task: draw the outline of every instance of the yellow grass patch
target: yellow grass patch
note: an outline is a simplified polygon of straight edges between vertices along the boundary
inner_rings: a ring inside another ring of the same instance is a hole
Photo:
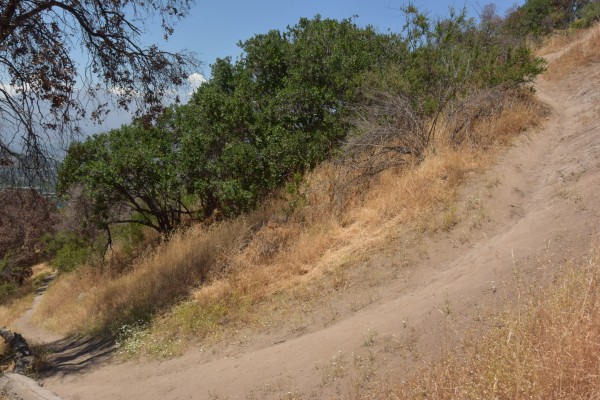
[[[41,263],[32,267],[32,274],[29,278],[28,280],[30,281],[34,281],[45,278],[55,272],[55,270],[47,263]]]
[[[584,33],[590,36],[585,40],[576,42],[572,45],[554,61],[550,65],[544,77],[551,80],[561,79],[576,68],[593,63],[600,63],[600,24],[597,24]]]
[[[424,398],[435,400],[462,399],[592,399],[600,397],[600,283],[600,253],[596,252],[584,265],[565,265],[552,284],[545,288],[533,287],[529,294],[521,293],[522,303],[489,321],[490,330],[482,337],[477,334],[470,338],[465,334],[461,348],[445,352],[441,360],[437,360],[405,382],[394,386],[379,398],[409,399]]]
[[[11,328],[12,324],[17,318],[31,307],[33,300],[34,294],[32,292],[22,296],[14,299],[5,304],[0,305],[0,326],[5,326]]]
[[[562,31],[556,31],[549,37],[543,41],[543,42],[536,51],[536,55],[543,57],[557,52],[564,49],[570,44],[582,38],[586,33],[588,29],[581,29],[575,30],[571,29],[567,29]]]

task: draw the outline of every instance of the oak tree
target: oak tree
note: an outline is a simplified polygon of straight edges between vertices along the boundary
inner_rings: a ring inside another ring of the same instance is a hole
[[[175,133],[152,127],[144,127],[139,120],[129,125],[89,137],[83,142],[72,144],[59,172],[58,192],[62,195],[69,198],[69,190],[79,186],[92,205],[91,218],[99,227],[106,229],[110,241],[110,226],[115,224],[134,223],[147,226],[165,234],[170,232],[178,226],[185,215],[192,216],[193,212],[188,208],[181,178],[179,156],[179,139]]]
[[[0,0],[0,166],[5,167],[18,164],[21,169],[39,172],[45,168],[57,143],[66,141],[80,130],[80,122],[84,120],[102,121],[112,107],[116,106],[150,118],[161,110],[163,96],[185,82],[196,62],[192,54],[185,52],[172,53],[161,50],[156,45],[144,46],[141,40],[146,19],[156,15],[160,17],[165,39],[173,33],[174,24],[188,12],[195,0]]]

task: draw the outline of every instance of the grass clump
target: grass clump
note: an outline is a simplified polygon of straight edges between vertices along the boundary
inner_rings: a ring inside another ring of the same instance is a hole
[[[2,326],[10,327],[15,320],[21,315],[31,306],[33,299],[34,295],[33,291],[32,291],[22,296],[13,296],[3,304],[0,304],[0,319]]]
[[[600,63],[600,25],[596,25],[585,33],[590,36],[585,40],[573,41],[571,45],[552,63],[544,77],[545,79],[554,80],[558,80],[564,78],[566,74],[570,73],[577,68],[594,63]]]
[[[597,348],[600,340],[600,253],[596,252],[585,264],[569,264],[560,269],[553,283],[544,288],[532,287],[528,293],[521,293],[518,297],[523,300],[504,313],[489,320],[490,331],[482,337],[465,335],[462,347],[445,352],[440,360],[436,360],[409,380],[396,387],[387,394],[390,398],[405,399],[423,398],[440,400],[457,399],[592,399],[600,397],[600,353]]]

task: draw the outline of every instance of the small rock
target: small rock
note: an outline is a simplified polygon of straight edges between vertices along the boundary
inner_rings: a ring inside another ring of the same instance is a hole
[[[89,295],[85,292],[81,292],[76,299],[76,303],[80,303],[84,301],[87,297]]]

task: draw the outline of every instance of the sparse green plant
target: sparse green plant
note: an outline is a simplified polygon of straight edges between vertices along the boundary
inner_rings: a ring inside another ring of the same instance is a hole
[[[456,204],[450,204],[444,211],[441,216],[439,228],[444,231],[448,232],[455,226],[459,223],[459,217],[457,208]]]
[[[9,282],[4,282],[0,283],[0,304],[3,303],[15,293],[17,292],[18,288],[17,284],[13,282],[7,281]]]
[[[37,377],[39,373],[44,371],[46,369],[51,365],[49,359],[51,351],[47,344],[41,343],[30,343],[29,346],[31,352],[34,358],[31,364],[31,374],[33,377]]]
[[[137,321],[129,324],[125,324],[120,327],[117,334],[116,343],[116,347],[119,354],[126,359],[136,357],[140,355],[143,348],[149,335],[148,323],[144,321]]]
[[[375,345],[376,339],[378,334],[376,330],[372,329],[370,329],[365,333],[363,335],[363,346],[367,347],[371,347]]]

